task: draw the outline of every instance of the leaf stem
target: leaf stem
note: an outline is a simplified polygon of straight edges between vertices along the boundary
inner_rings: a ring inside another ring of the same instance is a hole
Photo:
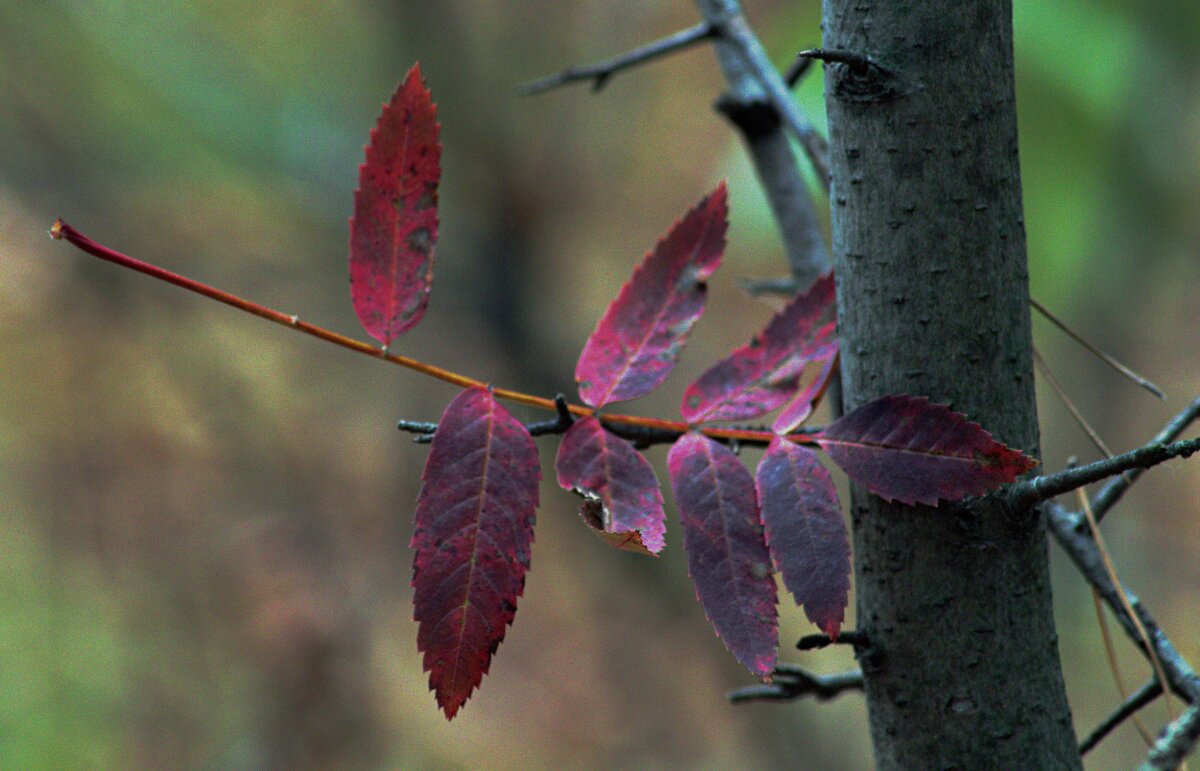
[[[268,307],[116,251],[94,241],[59,218],[48,232],[53,239],[66,241],[88,254],[198,294],[275,323],[349,350],[394,364],[459,387],[490,388],[495,397],[556,413],[559,408],[555,400],[505,388],[493,387],[488,383],[412,358],[390,352],[386,349],[332,331]],[[640,416],[606,413],[599,417],[607,424],[619,424],[682,434],[697,428],[683,421],[673,421]],[[766,431],[706,426],[697,429],[710,438],[767,445],[775,434]],[[573,415],[583,417],[594,415],[596,410],[583,405],[567,405],[566,409]],[[788,437],[798,443],[813,444],[813,440],[802,434],[795,434]]]

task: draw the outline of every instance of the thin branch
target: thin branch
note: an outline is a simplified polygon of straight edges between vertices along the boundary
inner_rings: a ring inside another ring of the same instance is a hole
[[[865,632],[854,630],[846,630],[841,632],[836,641],[824,633],[817,633],[804,636],[796,643],[796,648],[801,651],[816,650],[837,644],[850,645],[857,649],[869,645],[869,639]]]
[[[1118,577],[1115,566],[1094,517],[1085,493],[1080,489],[1076,491],[1089,526],[1089,530],[1096,552],[1100,557],[1107,576],[1123,609],[1137,633],[1137,641],[1146,652],[1157,680],[1165,691],[1167,686],[1167,679],[1161,663],[1147,633],[1145,627],[1135,613],[1124,588]],[[1175,715],[1169,698],[1164,698],[1169,720],[1173,720]],[[1093,587],[1093,597],[1099,596],[1099,588]],[[1119,683],[1119,673],[1113,671],[1117,675]]]
[[[520,95],[530,95],[553,89],[574,82],[592,80],[592,91],[599,91],[605,86],[610,78],[618,72],[685,49],[711,38],[717,34],[714,26],[706,21],[646,45],[592,64],[569,67],[556,74],[523,84],[517,88]]]
[[[1029,303],[1044,317],[1088,351],[1133,382],[1161,399],[1166,400],[1166,395],[1159,387],[1098,348],[1081,336],[1035,299],[1030,296]]]
[[[1034,363],[1040,373],[1083,431],[1106,458],[1112,458],[1113,454],[1071,399],[1035,345],[1032,350]]]
[[[574,420],[564,395],[560,393],[555,396],[554,401],[558,413],[555,419],[527,423],[523,424],[531,436],[537,436],[551,434],[563,434],[573,424]],[[412,421],[403,419],[396,422],[399,430],[417,434],[412,441],[418,444],[430,444],[433,440],[438,426],[436,422]]]
[[[1103,606],[1103,599],[1096,588],[1092,586],[1091,590],[1097,621],[1101,632],[1104,648],[1109,665],[1122,700],[1126,702],[1130,698],[1122,676],[1110,630]],[[1132,719],[1138,732],[1149,747],[1154,743],[1149,731],[1143,722],[1137,715],[1133,715]],[[1151,681],[1158,687],[1158,693],[1162,692],[1163,685],[1158,676],[1158,669]],[[1078,493],[1083,497],[1082,491]]]
[[[740,688],[730,691],[727,696],[731,703],[736,704],[758,701],[773,701],[792,700],[810,695],[819,701],[828,701],[847,691],[861,691],[863,687],[863,675],[861,671],[855,670],[828,675],[817,675],[792,665],[778,664],[771,683]]]
[[[1092,510],[1097,521],[1102,521],[1107,512],[1116,504],[1133,483],[1143,472],[1144,468],[1135,468],[1124,473],[1119,477],[1108,482],[1092,500]],[[1164,444],[1174,441],[1194,422],[1200,417],[1200,397],[1197,397],[1183,410],[1175,416],[1149,444]],[[1078,527],[1082,528],[1084,524],[1081,519]]]
[[[802,55],[798,55],[783,76],[784,81],[789,88],[795,88],[798,84],[811,69],[814,59]]]
[[[1040,502],[1131,469],[1152,467],[1177,457],[1187,457],[1200,449],[1200,437],[1168,444],[1154,442],[1126,453],[1108,459],[1015,483],[1008,487],[1005,494],[1014,510],[1025,510]]]
[[[1192,704],[1181,716],[1166,727],[1160,739],[1149,753],[1147,759],[1140,767],[1141,771],[1169,771],[1178,767],[1182,764],[1187,755],[1194,751],[1200,739],[1200,704]]]
[[[1063,549],[1072,560],[1086,581],[1097,589],[1128,636],[1146,657],[1150,655],[1141,642],[1137,628],[1124,606],[1121,595],[1109,577],[1095,543],[1088,533],[1078,533],[1074,527],[1074,516],[1063,507],[1050,502],[1045,507],[1049,529]],[[1126,587],[1122,587],[1125,597],[1149,639],[1172,691],[1189,703],[1200,703],[1200,677],[1179,653],[1135,594]]]
[[[1081,756],[1086,754],[1096,746],[1123,722],[1128,719],[1135,716],[1136,712],[1152,702],[1162,694],[1162,687],[1155,678],[1151,678],[1145,684],[1123,701],[1121,705],[1092,731],[1079,745],[1079,752]]]
[[[388,362],[457,386],[489,389],[495,397],[550,411],[560,410],[555,400],[508,389],[493,387],[489,384],[415,359],[391,353],[384,349],[300,320],[297,316],[287,314],[118,252],[93,241],[61,220],[56,221],[50,231],[51,238],[65,240],[86,253],[217,301],[280,325],[358,353]],[[694,430],[721,441],[737,440],[745,444],[768,445],[774,436],[771,432],[707,426],[697,427],[684,422],[621,414],[603,414],[602,421],[619,434],[626,429],[638,438],[653,437],[654,441],[671,441],[686,432]],[[582,417],[595,415],[597,410],[581,405],[567,405],[570,414]],[[788,435],[791,441],[804,444],[814,444],[805,433],[798,432]]]

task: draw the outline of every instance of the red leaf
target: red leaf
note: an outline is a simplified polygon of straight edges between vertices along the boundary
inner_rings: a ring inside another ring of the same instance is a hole
[[[489,391],[468,388],[449,403],[439,423],[422,477],[423,481],[417,504],[414,538],[414,619],[419,622],[418,649],[424,652],[424,669],[430,672],[430,685],[448,719],[452,719],[488,670],[492,656],[513,619],[529,562],[540,472],[538,455],[529,432],[497,403]]]
[[[723,183],[687,213],[644,259],[607,310],[582,350],[575,374],[582,400],[593,407],[638,398],[657,388],[671,372],[693,326],[703,312],[706,296],[705,280],[716,270],[723,255],[727,222],[726,188]]]
[[[925,398],[891,394],[862,406],[832,423],[825,431],[812,437],[851,478],[882,498],[908,504],[920,503],[936,506],[939,499],[956,500],[969,495],[979,495],[1012,481],[1036,465],[1033,459],[994,440],[986,430],[945,406],[931,403]]]
[[[835,296],[833,275],[828,273],[818,279],[808,291],[796,297],[781,311],[747,345],[737,349],[708,370],[685,390],[681,406],[681,414],[690,424],[705,420],[746,420],[760,416],[780,406],[792,395],[805,364],[829,345],[837,330],[832,323],[818,329],[818,324],[831,313]]]
[[[683,526],[689,571],[706,614],[728,649],[750,671],[764,678],[769,676],[775,667],[778,636],[776,617],[776,586],[771,574],[770,559],[757,509],[754,480],[738,458],[726,447],[700,434],[688,433],[680,437],[669,452],[668,465],[672,486]]]
[[[831,475],[818,461],[813,451],[776,436],[772,441],[757,467],[756,484],[769,551],[786,585],[811,621],[836,640],[843,620],[850,586],[851,560],[846,528]]]
[[[787,402],[772,425],[772,430],[779,434],[787,434],[800,426],[811,416],[816,404],[823,395],[838,364],[839,342],[835,340],[822,353],[823,355],[814,357],[813,362],[823,362],[822,366],[813,379]]]
[[[597,500],[585,498],[580,504],[578,513],[583,522],[588,526],[589,530],[604,542],[613,548],[620,550],[654,557],[659,556],[645,547],[638,530],[617,533],[605,531],[603,505]]]
[[[424,314],[432,282],[433,253],[438,234],[437,189],[440,176],[439,126],[429,92],[422,82],[419,65],[414,65],[384,108],[376,127],[371,131],[364,164],[359,168],[359,186],[354,195],[354,213],[350,221],[350,277],[353,306],[367,333],[385,345],[418,323]]]
[[[602,530],[614,534],[640,533],[640,540],[650,552],[656,553],[662,550],[665,527],[662,497],[657,479],[648,461],[627,442],[605,430],[596,418],[588,417],[574,423],[563,436],[556,458],[557,481],[563,489],[574,490],[586,499],[600,503]]]

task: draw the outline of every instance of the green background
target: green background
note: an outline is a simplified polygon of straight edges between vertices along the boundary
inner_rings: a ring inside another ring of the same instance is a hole
[[[319,324],[362,338],[346,291],[346,222],[367,132],[397,81],[419,59],[443,122],[442,225],[433,297],[424,322],[394,346],[398,351],[502,385],[547,395],[571,392],[576,353],[633,264],[675,218],[723,177],[731,186],[730,250],[678,373],[631,410],[670,418],[685,383],[766,321],[771,309],[740,294],[735,279],[783,272],[778,236],[737,139],[710,106],[723,87],[711,52],[702,47],[618,77],[599,95],[581,86],[521,99],[514,87],[566,65],[601,58],[695,23],[692,3],[482,2],[44,2],[0,3],[0,737],[0,768],[487,767],[867,767],[871,760],[861,699],[729,707],[723,692],[752,681],[712,634],[689,584],[676,525],[660,560],[611,551],[580,527],[571,496],[544,482],[532,571],[518,616],[479,694],[447,725],[426,690],[411,619],[407,541],[425,450],[394,431],[395,418],[435,420],[454,389],[302,337],[90,258],[45,235],[57,215],[108,245]],[[1103,437],[1118,452],[1145,441],[1200,388],[1200,6],[1191,0],[1017,0],[1015,43],[1032,292],[1092,339],[1160,384],[1173,398],[1164,404],[1135,389],[1039,320],[1036,343]],[[1180,460],[1150,474],[1104,526],[1119,568],[1188,658],[1200,663],[1200,472]],[[1085,733],[1120,700],[1108,672],[1087,587],[1054,553],[1060,643],[1078,732]],[[746,8],[777,63],[820,41],[818,4],[756,1]],[[1098,456],[1051,393],[1040,393],[1046,467]],[[828,672],[853,665],[847,652],[789,653],[791,640],[814,631],[794,608],[782,610],[783,659]],[[1089,757],[1089,768],[1128,768],[1145,748],[1128,725]],[[819,72],[798,90],[805,110],[822,124]],[[1150,672],[1122,638],[1117,645],[1131,687]],[[1166,717],[1159,703],[1143,713],[1153,732]],[[547,476],[554,443],[541,443]],[[661,472],[665,449],[648,452]]]

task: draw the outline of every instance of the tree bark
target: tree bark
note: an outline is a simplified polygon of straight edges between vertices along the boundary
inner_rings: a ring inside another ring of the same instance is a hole
[[[826,101],[830,124],[833,244],[842,350],[841,374],[846,411],[887,393],[925,395],[968,415],[1005,443],[1036,454],[1038,434],[1032,372],[1026,257],[1018,161],[1009,0],[929,0],[919,3],[872,3],[859,0],[824,0],[825,48],[869,56],[873,64],[827,64]],[[852,492],[858,624],[872,644],[860,652],[876,762],[880,769],[1081,768],[1061,672],[1051,602],[1044,523],[1039,510],[1014,512],[987,498],[935,509],[888,504],[856,487]]]

